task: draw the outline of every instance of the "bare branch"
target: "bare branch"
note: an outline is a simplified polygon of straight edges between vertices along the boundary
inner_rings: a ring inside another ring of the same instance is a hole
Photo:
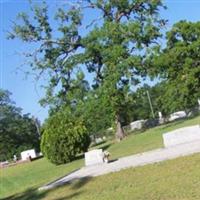
[[[93,25],[94,24],[98,21],[102,20],[103,18],[104,17],[100,17],[96,19],[95,19],[89,24],[86,26],[86,29]]]

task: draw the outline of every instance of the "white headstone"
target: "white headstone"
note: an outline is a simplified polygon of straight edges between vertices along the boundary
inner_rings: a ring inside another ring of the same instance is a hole
[[[199,109],[200,111],[200,99],[198,99]]]
[[[164,123],[164,119],[161,112],[158,112],[159,118],[159,124],[163,124]]]
[[[103,139],[101,138],[96,138],[95,141],[96,144],[103,142]]]
[[[196,126],[192,126],[178,129],[165,134],[163,134],[163,138],[164,146],[167,147],[174,146],[180,144],[192,142],[198,140],[200,140],[200,126],[198,125],[194,125]]]
[[[103,163],[103,153],[102,149],[96,149],[85,153],[85,165],[88,166],[92,165],[101,164]]]
[[[183,118],[187,116],[185,111],[177,111],[179,112],[172,113],[170,116],[169,121],[172,121],[178,119]]]
[[[162,117],[162,113],[160,112],[158,112],[159,118],[160,120]]]
[[[23,160],[27,160],[31,157],[32,158],[36,158],[36,153],[34,149],[29,149],[31,150],[28,150],[21,152],[21,159]]]
[[[138,130],[143,128],[143,126],[145,122],[145,120],[138,120],[130,123],[131,130],[133,130],[138,129]]]

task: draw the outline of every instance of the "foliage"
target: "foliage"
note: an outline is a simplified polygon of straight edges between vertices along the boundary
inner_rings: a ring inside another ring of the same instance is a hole
[[[111,122],[112,120],[112,113],[110,107],[104,105],[103,99],[97,91],[90,91],[88,94],[86,99],[78,105],[77,104],[77,108],[76,112],[84,119],[85,125],[87,128],[87,130],[91,135],[102,136],[103,132],[108,128],[112,126]]]
[[[197,100],[200,96],[200,61],[199,63],[200,57],[199,49],[200,45],[200,22],[193,22],[181,21],[173,25],[171,30],[167,34],[167,44],[166,48],[164,48],[159,56],[155,58],[154,64],[160,68],[158,72],[165,81],[165,91],[162,96],[163,100],[162,102],[165,112],[173,112],[179,110],[187,110],[192,108],[197,104]]]
[[[39,137],[37,128],[33,119],[29,117],[29,114],[26,114],[22,115],[21,113],[21,109],[15,106],[13,101],[12,103],[10,97],[11,93],[7,91],[0,89],[0,161],[4,161],[13,158],[13,155],[17,155],[18,159],[20,156],[20,152],[24,150],[35,148],[38,152],[39,150]]]
[[[151,53],[151,49],[156,46],[156,41],[161,35],[160,30],[166,21],[159,18],[159,10],[163,7],[162,0],[148,1],[144,0],[120,1],[85,0],[87,1],[75,1],[72,7],[66,6],[58,8],[55,17],[55,22],[51,23],[50,17],[53,15],[48,12],[48,7],[46,3],[35,6],[31,4],[31,8],[32,14],[20,13],[19,16],[20,23],[15,23],[8,38],[19,38],[23,41],[29,43],[34,43],[38,48],[33,52],[26,53],[26,57],[30,59],[30,65],[33,70],[46,75],[49,79],[46,89],[46,97],[40,102],[43,104],[49,104],[58,107],[63,104],[70,105],[69,97],[69,93],[74,90],[74,81],[76,81],[76,75],[80,70],[86,74],[86,68],[90,74],[92,74],[94,88],[99,88],[100,91],[103,104],[109,107],[112,116],[111,123],[116,123],[117,128],[116,135],[120,140],[125,136],[121,125],[122,121],[122,116],[128,100],[127,96],[130,88],[139,82],[139,76],[145,76],[147,71],[145,61],[147,56]],[[83,15],[93,10],[98,14],[97,18],[93,19],[87,24],[83,24],[84,20]],[[84,26],[90,29],[85,34],[81,33]]]
[[[116,2],[108,1],[101,5],[97,3],[93,3],[95,7],[102,11],[104,17],[101,26],[93,28],[83,40],[85,48],[86,65],[89,71],[96,73],[96,86],[100,87],[103,100],[107,106],[111,108],[113,119],[112,121],[116,123],[116,138],[121,139],[125,136],[122,127],[122,117],[126,107],[129,102],[128,94],[130,91],[131,86],[135,86],[139,81],[139,76],[145,76],[145,58],[148,54],[156,39],[160,37],[161,21],[158,16],[158,10],[162,5],[161,1],[155,1],[151,3],[147,3],[146,1],[123,1]]]
[[[90,139],[86,128],[81,120],[82,119],[73,118],[73,115],[69,115],[71,114],[65,109],[57,112],[50,117],[47,121],[44,126],[44,131],[42,136],[41,147],[43,154],[53,163],[57,164],[61,164],[66,163],[72,161],[76,157],[78,153],[81,153],[87,151],[87,149],[90,143]]]

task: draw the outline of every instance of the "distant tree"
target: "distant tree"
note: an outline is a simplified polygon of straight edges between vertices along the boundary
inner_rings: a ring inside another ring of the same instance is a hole
[[[158,71],[159,75],[165,80],[163,94],[161,99],[163,106],[165,113],[173,112],[179,110],[188,110],[192,108],[197,104],[197,100],[200,96],[200,53],[199,49],[200,45],[200,22],[193,22],[181,21],[173,25],[172,29],[167,33],[167,46],[162,50],[161,54],[157,57],[155,59],[154,65],[159,66]]]
[[[26,150],[32,148],[36,148],[34,149],[39,150],[39,136],[38,136],[36,127],[34,121],[30,118],[28,114],[24,115],[21,114],[21,108],[19,108],[15,106],[13,100],[12,102],[10,98],[11,92],[0,89],[0,161],[4,161],[8,159],[12,159],[13,155],[17,155],[19,157],[21,151]]]

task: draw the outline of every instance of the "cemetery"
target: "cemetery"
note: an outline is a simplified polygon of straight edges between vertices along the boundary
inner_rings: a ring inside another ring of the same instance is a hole
[[[45,0],[0,0],[1,25],[0,78],[0,200],[133,200],[200,200],[200,195],[200,48],[200,1],[128,0],[58,0],[53,1]]]
[[[50,165],[45,159],[41,159],[30,163],[25,164],[20,166],[16,166],[9,168],[5,168],[6,172],[7,173],[1,174],[2,178],[6,178],[8,176],[10,180],[14,182],[18,181],[18,185],[14,185],[10,182],[6,187],[8,189],[3,191],[5,195],[9,193],[12,189],[13,194],[21,193],[20,191],[26,191],[25,185],[28,188],[36,184],[40,187],[44,185],[49,182],[51,182],[75,170],[82,168],[85,164],[85,159],[75,161],[70,164],[58,166]],[[192,119],[179,121],[179,123],[173,122],[169,124],[159,126],[145,131],[140,134],[135,135],[131,135],[125,140],[119,143],[114,143],[111,141],[99,145],[98,148],[102,149],[106,146],[111,145],[106,149],[111,155],[111,160],[122,158],[122,157],[132,155],[159,148],[161,148],[164,146],[163,141],[163,134],[174,130],[178,130],[184,127],[190,127],[199,124],[200,118],[198,117]],[[159,187],[160,181],[164,180],[165,176],[173,176],[177,182],[176,176],[179,172],[175,169],[170,172],[174,174],[164,173],[165,167],[173,167],[176,162],[176,165],[186,167],[182,170],[187,170],[187,163],[190,162],[194,169],[194,175],[191,175],[191,180],[195,178],[195,170],[199,171],[195,163],[199,159],[198,155],[186,158],[182,158],[173,161],[169,161],[161,166],[156,164],[149,167],[140,168],[136,168],[133,173],[131,172],[132,168],[124,171],[119,172],[115,175],[106,175],[102,177],[101,176],[96,179],[91,179],[91,183],[99,185],[102,180],[102,186],[105,190],[104,186],[109,188],[110,181],[115,179],[116,185],[120,183],[117,181],[125,181],[128,183],[133,179],[139,180],[139,174],[144,173],[146,174],[149,173],[149,178],[144,179],[143,181],[151,181],[151,174],[155,169],[155,177],[160,178],[157,187]],[[47,198],[51,199],[50,197],[52,194],[60,196],[65,195],[64,191],[68,191],[70,195],[74,193],[68,185],[60,186],[60,189],[52,190],[45,190],[39,191],[35,189],[27,195],[30,199],[36,197],[40,200],[40,194],[46,194]],[[87,188],[93,190],[96,185],[90,186],[90,180],[83,188]],[[162,171],[164,175],[162,179],[160,173],[156,173],[156,171]],[[118,176],[128,177],[122,180],[118,180]],[[12,173],[17,172],[17,176],[12,178]],[[128,192],[129,188],[124,186],[123,190]],[[112,189],[110,187],[110,195],[113,195]],[[29,176],[31,179],[25,179],[25,176]],[[75,180],[74,184],[78,184],[78,180]],[[97,198],[94,193],[92,198]],[[83,194],[83,196],[79,198],[86,198]],[[22,199],[25,197],[21,196],[18,196]],[[107,163],[103,163],[103,165],[108,165]],[[29,175],[29,169],[32,172]],[[109,164],[114,164],[117,160],[116,161]],[[180,191],[177,188],[176,192]],[[188,175],[186,172],[184,176]],[[190,179],[186,178],[189,182]],[[167,183],[166,186],[169,190]],[[40,165],[42,167],[36,167]],[[102,198],[106,198],[104,195]],[[193,188],[192,184],[190,187]],[[87,180],[87,176],[85,179]]]

